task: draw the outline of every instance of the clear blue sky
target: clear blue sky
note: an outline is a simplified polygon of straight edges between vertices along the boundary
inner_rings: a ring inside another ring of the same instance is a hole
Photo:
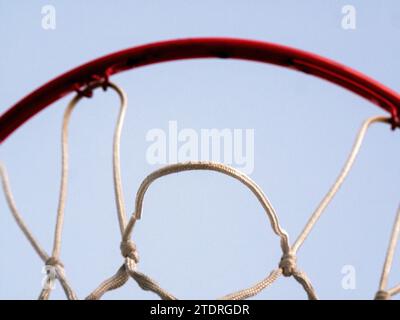
[[[145,138],[148,131],[154,128],[167,129],[169,120],[177,121],[179,128],[255,129],[254,170],[250,176],[262,187],[274,206],[281,222],[293,241],[335,178],[346,158],[358,129],[365,118],[385,113],[362,98],[324,81],[278,67],[239,61],[196,60],[151,66],[116,76],[112,79],[126,89],[130,102],[122,139],[122,172],[127,211],[132,212],[136,191],[144,177],[158,167],[147,163],[145,156],[149,143]],[[0,1],[0,112],[4,111],[26,94],[64,71],[105,54],[129,47],[164,39],[207,36],[228,36],[276,42],[314,52],[348,65],[380,81],[395,90],[400,92],[400,3],[396,1],[191,1]],[[167,177],[154,183],[145,199],[143,216],[133,234],[141,259],[138,269],[154,278],[165,288],[180,298],[215,298],[253,284],[277,266],[281,254],[277,237],[273,235],[264,212],[250,192],[237,182],[216,173],[192,172]],[[368,299],[373,297],[377,288],[391,228],[399,202],[400,153],[399,133],[377,124],[369,133],[353,171],[338,194],[298,253],[298,264],[309,276],[321,299]],[[112,188],[111,146],[118,101],[115,94],[98,91],[93,99],[82,101],[73,114],[71,126],[71,173],[63,239],[62,256],[67,275],[80,298],[84,297],[102,281],[113,274],[123,262],[119,249],[119,234]],[[54,227],[60,175],[60,131],[63,112],[71,95],[44,111],[10,137],[1,147],[0,157],[7,167],[18,207],[41,244],[50,252]],[[42,263],[15,224],[2,195],[0,201],[0,298],[35,299],[40,292]],[[294,279],[281,278],[256,298],[263,299],[303,299],[305,295]],[[153,299],[155,295],[141,291],[132,280],[128,285],[104,297],[108,299]],[[41,26],[41,7],[48,3],[56,8],[56,30],[44,30]],[[342,7],[348,3],[356,7],[356,30],[345,30],[341,27]],[[356,269],[356,289],[347,291],[342,288],[342,268],[350,264]],[[400,249],[389,281],[391,286],[399,282]],[[52,298],[64,298],[58,284]]]

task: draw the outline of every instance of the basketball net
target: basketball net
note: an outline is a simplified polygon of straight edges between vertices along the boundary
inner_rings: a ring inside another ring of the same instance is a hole
[[[151,278],[138,270],[139,258],[136,246],[132,238],[134,227],[137,221],[141,219],[143,202],[146,191],[154,181],[168,175],[183,171],[201,170],[214,171],[228,176],[239,181],[247,187],[257,199],[265,212],[273,232],[280,240],[281,258],[274,270],[267,274],[265,278],[252,286],[224,296],[219,299],[232,300],[238,300],[253,297],[270,285],[281,276],[294,278],[306,292],[308,299],[317,299],[317,295],[306,273],[299,268],[296,263],[298,251],[305,241],[326,208],[342,185],[353,165],[359,152],[368,129],[372,125],[378,123],[392,123],[390,117],[377,116],[368,119],[362,124],[348,158],[334,183],[318,205],[301,232],[293,243],[289,243],[289,235],[281,226],[278,216],[268,198],[257,184],[245,174],[234,168],[221,163],[198,161],[171,164],[153,172],[144,179],[137,191],[134,212],[130,217],[127,216],[121,180],[120,157],[120,140],[122,128],[127,107],[127,98],[125,92],[113,82],[93,82],[88,89],[93,90],[101,86],[105,89],[109,88],[116,92],[120,99],[120,109],[114,133],[113,148],[113,179],[116,205],[121,237],[120,249],[123,261],[121,265],[115,274],[101,283],[86,299],[99,299],[107,292],[122,287],[131,277],[141,289],[155,293],[162,299],[173,300],[177,298],[164,289]],[[51,253],[47,253],[35,238],[17,208],[4,165],[0,165],[0,172],[4,191],[8,205],[15,220],[22,232],[45,265],[48,274],[44,285],[39,295],[39,299],[48,299],[54,286],[54,281],[58,280],[62,287],[67,298],[73,300],[78,298],[65,275],[64,266],[60,257],[65,206],[67,198],[68,174],[68,128],[71,115],[78,103],[85,95],[79,92],[68,105],[63,118],[61,139],[62,151],[62,165],[61,180],[53,247]],[[392,288],[388,287],[388,280],[400,231],[400,206],[395,219],[378,288],[374,299],[386,300],[400,292],[400,283]]]

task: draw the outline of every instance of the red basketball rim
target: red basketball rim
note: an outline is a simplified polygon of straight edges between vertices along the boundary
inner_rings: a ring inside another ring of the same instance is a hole
[[[307,73],[329,81],[345,88],[367,99],[392,115],[393,127],[400,127],[400,94],[359,72],[343,65],[315,54],[293,48],[272,43],[240,39],[220,38],[196,38],[194,39],[182,39],[159,42],[126,49],[94,60],[65,73],[42,86],[25,97],[5,112],[0,119],[0,143],[4,140],[25,122],[45,108],[66,95],[75,91],[89,96],[88,85],[94,81],[107,81],[109,76],[126,70],[157,63],[178,60],[198,58],[225,58],[248,60],[279,65]]]

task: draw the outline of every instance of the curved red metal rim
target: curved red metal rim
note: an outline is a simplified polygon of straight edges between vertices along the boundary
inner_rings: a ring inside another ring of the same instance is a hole
[[[399,125],[400,105],[400,94],[392,90],[380,83],[350,68],[323,57],[307,52],[289,47],[265,42],[239,39],[219,38],[196,38],[165,41],[136,47],[117,52],[97,59],[76,68],[54,79],[31,93],[18,102],[3,114],[0,119],[0,141],[2,142],[14,131],[33,116],[57,100],[72,92],[83,90],[90,83],[97,79],[105,79],[114,74],[127,70],[147,65],[168,61],[197,58],[227,58],[248,60],[269,63],[294,69],[319,77],[341,86],[367,99],[390,113],[395,125]]]

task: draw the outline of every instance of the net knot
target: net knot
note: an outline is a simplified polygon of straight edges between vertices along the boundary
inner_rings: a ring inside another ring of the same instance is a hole
[[[294,254],[290,253],[284,253],[280,261],[279,268],[283,269],[282,270],[282,272],[285,277],[289,277],[293,275],[293,273],[296,269],[296,257]]]
[[[46,266],[50,266],[54,267],[58,266],[62,268],[64,268],[64,266],[61,261],[57,258],[53,257],[51,257],[47,259],[45,263]]]
[[[135,243],[131,240],[125,240],[127,241],[122,241],[120,247],[122,256],[126,258],[130,258],[133,259],[137,264],[139,261],[139,259]]]
[[[391,296],[390,295],[387,291],[381,290],[380,290],[376,293],[375,298],[375,300],[390,300]]]

